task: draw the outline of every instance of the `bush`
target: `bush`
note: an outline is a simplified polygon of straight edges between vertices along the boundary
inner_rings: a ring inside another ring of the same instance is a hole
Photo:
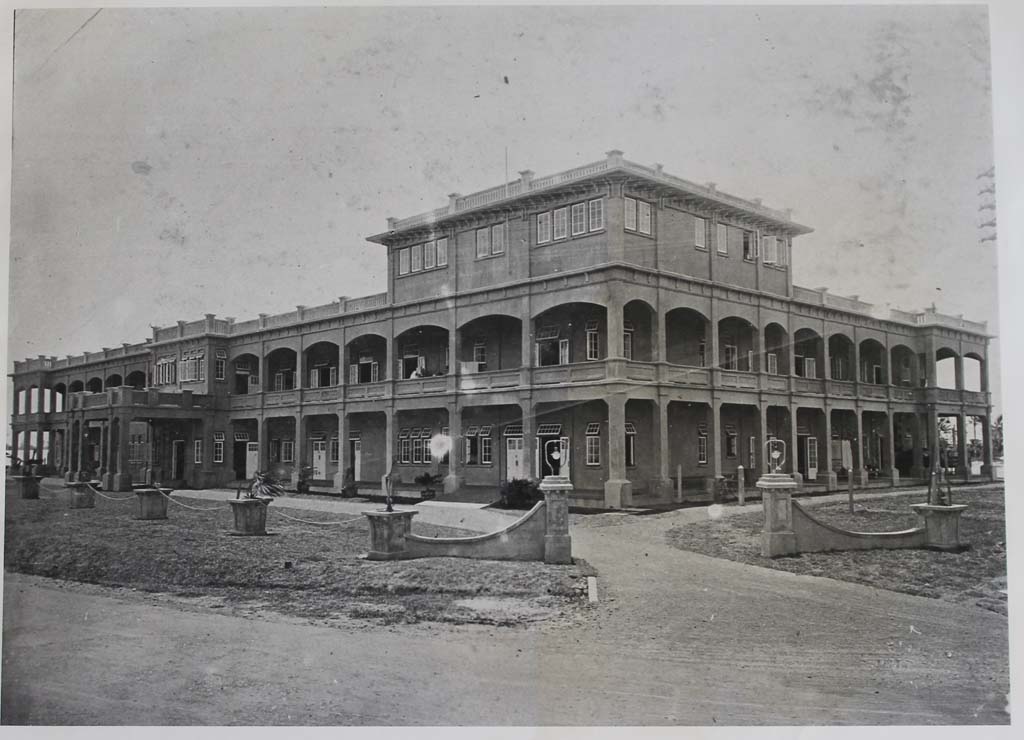
[[[539,484],[535,481],[527,479],[513,479],[502,482],[500,490],[502,508],[529,509],[544,497],[539,489]]]

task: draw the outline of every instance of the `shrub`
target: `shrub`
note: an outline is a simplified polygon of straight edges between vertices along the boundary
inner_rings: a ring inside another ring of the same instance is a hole
[[[501,506],[505,508],[529,509],[544,497],[539,489],[539,484],[534,480],[516,478],[502,482],[500,488]]]

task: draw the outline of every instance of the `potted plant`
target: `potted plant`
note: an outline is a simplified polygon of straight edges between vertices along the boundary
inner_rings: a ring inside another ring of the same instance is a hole
[[[236,494],[236,499],[230,501],[234,516],[234,535],[266,535],[266,524],[267,506],[274,497],[284,495],[285,491],[281,484],[265,472],[256,472],[248,490],[243,493],[240,487]]]
[[[503,481],[500,488],[501,504],[502,508],[528,509],[540,500],[541,496],[538,482],[528,479],[515,478],[510,480]]]
[[[438,474],[436,475],[429,472],[424,472],[414,478],[414,482],[418,484],[422,487],[421,492],[421,498],[426,500],[435,498],[435,491],[434,487],[440,484],[442,476]]]
[[[299,493],[308,493],[310,489],[310,483],[313,479],[315,469],[310,466],[302,466],[299,470],[296,485],[296,491]]]

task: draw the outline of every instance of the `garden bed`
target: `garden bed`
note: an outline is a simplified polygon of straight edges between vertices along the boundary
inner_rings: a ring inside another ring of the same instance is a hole
[[[702,554],[801,574],[833,578],[916,595],[975,605],[1007,615],[1004,492],[1000,490],[966,491],[954,495],[954,503],[970,505],[960,519],[960,539],[971,546],[966,552],[950,553],[927,550],[880,550],[812,553],[774,559],[760,557],[760,544],[764,518],[761,512],[730,515],[718,519],[684,525],[670,530],[666,536],[672,546]],[[806,507],[815,517],[831,525],[856,531],[871,532],[895,531],[918,526],[917,516],[909,509],[910,504],[925,502],[922,494],[911,494],[866,500],[855,504],[855,511],[850,515],[846,501],[810,505]]]
[[[369,550],[368,526],[364,518],[269,506],[266,537],[231,537],[232,515],[227,503],[184,499],[183,503],[203,510],[195,511],[170,503],[168,520],[137,521],[135,496],[115,501],[97,497],[96,509],[68,510],[66,494],[43,491],[38,501],[23,500],[10,494],[6,496],[5,565],[8,570],[60,579],[187,596],[213,596],[237,603],[252,602],[286,614],[314,618],[351,617],[410,623],[429,621],[464,623],[515,624],[558,616],[581,604],[585,580],[578,566],[549,565],[538,562],[503,562],[442,558],[377,563],[358,558]],[[424,536],[458,536],[477,533],[415,522],[413,531]],[[285,515],[313,522],[350,522],[330,526],[291,521]],[[516,608],[496,609],[493,604],[517,604]],[[488,609],[473,609],[474,603],[487,603]]]

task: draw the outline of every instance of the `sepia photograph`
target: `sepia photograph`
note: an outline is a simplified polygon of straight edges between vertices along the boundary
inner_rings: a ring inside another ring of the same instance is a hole
[[[9,257],[7,271],[3,619],[0,724],[24,726],[786,727],[791,726],[1010,726],[1010,599],[1004,429],[1011,338],[1002,336],[999,251],[1008,231],[997,219],[997,95],[1020,80],[993,77],[994,6],[983,4],[429,5],[48,8],[6,8],[10,47]]]

